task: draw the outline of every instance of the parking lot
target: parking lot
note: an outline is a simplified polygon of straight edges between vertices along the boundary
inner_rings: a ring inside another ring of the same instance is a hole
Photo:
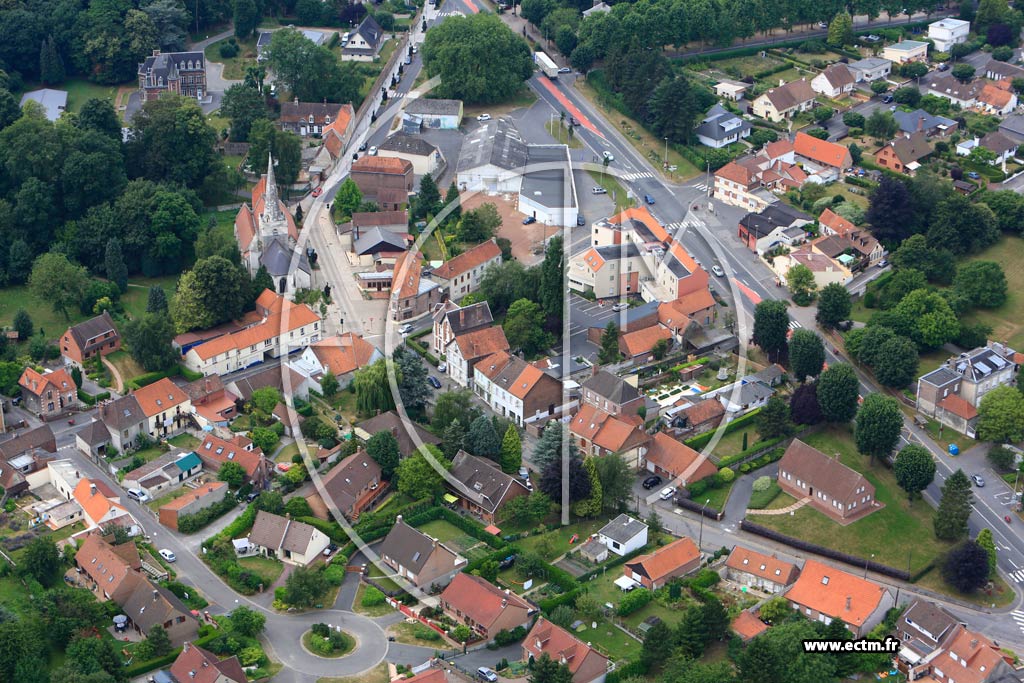
[[[583,356],[591,360],[596,360],[600,347],[587,339],[587,332],[590,327],[603,327],[616,316],[611,303],[605,303],[593,302],[575,294],[570,294],[570,304],[569,308],[570,322],[570,349],[573,356]]]

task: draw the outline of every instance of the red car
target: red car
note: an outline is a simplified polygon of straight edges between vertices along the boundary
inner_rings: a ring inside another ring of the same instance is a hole
[[[313,190],[312,195],[314,198],[319,197],[322,193],[322,187],[317,187],[317,188]]]

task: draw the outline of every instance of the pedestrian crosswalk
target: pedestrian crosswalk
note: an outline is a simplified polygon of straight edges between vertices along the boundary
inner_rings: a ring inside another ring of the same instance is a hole
[[[1015,610],[1010,613],[1012,617],[1021,631],[1024,632],[1024,611],[1019,610]]]
[[[1018,570],[1007,574],[1014,582],[1019,583],[1024,583],[1024,570]]]
[[[639,172],[623,174],[618,177],[628,181],[633,181],[646,178],[653,178],[654,176],[653,172]]]
[[[453,16],[460,16],[463,14],[458,11],[442,11],[444,12],[439,12],[436,16],[440,18],[448,17]]]
[[[666,227],[670,233],[675,233],[679,231],[684,231],[688,228],[696,228],[700,226],[702,222],[696,217],[691,215],[681,220],[667,224]]]
[[[708,190],[708,185],[705,183],[701,183],[694,186],[697,190],[701,191],[706,193]]]
[[[789,323],[789,328],[793,330],[795,330],[802,327],[801,323],[795,320],[791,320]]]

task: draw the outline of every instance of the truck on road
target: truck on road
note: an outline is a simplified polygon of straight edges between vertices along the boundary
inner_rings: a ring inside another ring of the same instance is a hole
[[[534,52],[534,60],[540,68],[541,71],[549,78],[554,79],[558,77],[558,67],[545,52]]]

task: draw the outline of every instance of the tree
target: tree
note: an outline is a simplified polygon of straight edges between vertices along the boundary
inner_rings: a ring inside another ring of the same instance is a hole
[[[947,478],[941,488],[942,494],[934,519],[934,529],[937,539],[948,541],[952,541],[964,538],[968,531],[968,520],[971,513],[973,502],[973,494],[969,480],[962,470],[958,469]]]
[[[630,467],[620,455],[612,454],[599,457],[595,462],[602,489],[602,503],[605,513],[616,514],[625,510],[632,499],[631,476]]]
[[[674,635],[668,625],[659,619],[645,634],[641,654],[641,660],[649,669],[667,662],[670,658],[673,648]]]
[[[30,338],[35,328],[32,320],[27,311],[23,309],[19,309],[16,313],[13,320],[13,328],[18,334],[18,341],[24,341]]]
[[[899,322],[902,329],[908,331],[908,335],[921,349],[931,349],[940,347],[957,336],[959,329],[959,323],[948,302],[939,293],[923,289],[918,289],[907,294],[893,310],[895,320]]]
[[[534,448],[532,459],[533,464],[542,472],[555,463],[561,463],[563,455],[562,430],[562,423],[556,420],[552,420],[545,425],[543,431]],[[571,438],[568,443],[570,459],[576,456],[576,446]]]
[[[47,39],[43,41],[40,51],[40,79],[44,85],[50,86],[62,83],[66,79],[66,74],[63,60],[57,48],[56,44],[51,34]]]
[[[420,356],[416,353],[404,347],[397,347],[393,355],[398,375],[398,383],[399,395],[406,410],[410,415],[419,417],[423,415],[431,392],[427,379],[428,371]]]
[[[786,349],[790,321],[785,302],[778,300],[766,300],[757,304],[754,315],[754,324],[752,340],[758,346],[768,355],[769,359]]]
[[[852,18],[848,12],[844,11],[836,14],[829,26],[828,31],[827,44],[833,47],[840,47],[853,44],[854,40]]]
[[[585,474],[589,478],[590,492],[587,497],[579,500],[573,505],[573,513],[578,516],[591,518],[597,516],[602,511],[602,491],[600,478],[593,457],[587,457],[583,463],[583,467]]]
[[[254,391],[251,397],[250,402],[253,408],[264,417],[270,416],[278,404],[283,402],[283,398],[281,392],[276,387],[270,386],[266,386]]]
[[[997,575],[998,552],[991,529],[985,528],[979,532],[975,542],[986,551],[988,558],[988,579]]]
[[[174,328],[169,318],[158,313],[146,313],[141,318],[130,320],[122,326],[123,339],[132,358],[148,372],[171,369],[181,361],[181,354],[172,345],[174,334]]]
[[[445,427],[442,436],[441,450],[445,456],[450,459],[454,457],[459,450],[463,449],[466,432],[459,419],[455,418]]]
[[[43,536],[32,539],[25,548],[22,560],[22,566],[27,573],[46,587],[53,585],[58,580],[61,564],[60,554],[52,538]]]
[[[501,452],[501,442],[490,418],[485,415],[481,415],[472,422],[465,438],[465,449],[472,454],[480,457],[484,457],[494,460],[498,460]]]
[[[260,19],[260,10],[255,0],[233,0],[233,15],[235,36],[240,39],[245,39],[252,35],[259,23]]]
[[[300,566],[295,568],[285,581],[283,600],[286,604],[296,607],[314,607],[317,603],[330,589],[330,585],[324,576],[323,572],[305,567]]]
[[[825,349],[821,338],[814,332],[802,328],[794,331],[789,342],[789,354],[790,368],[795,378],[803,383],[807,377],[816,377],[821,373],[825,360]]]
[[[263,630],[265,625],[266,619],[265,615],[260,612],[244,606],[240,606],[235,608],[228,616],[229,624],[231,632],[250,638],[257,638]]]
[[[942,566],[942,575],[945,581],[962,593],[967,594],[972,593],[987,584],[989,577],[989,557],[987,551],[974,540],[964,540],[947,554]]]
[[[823,415],[826,421],[836,423],[848,422],[856,415],[859,395],[859,382],[853,368],[847,364],[836,364],[823,372],[817,381],[817,398]]]
[[[339,389],[339,383],[336,376],[329,370],[322,375],[320,382],[320,388],[324,397],[331,398],[335,396]]]
[[[920,495],[920,493],[930,485],[934,478],[936,470],[936,465],[929,451],[925,448],[916,444],[909,444],[899,451],[894,463],[894,472],[898,485],[905,490],[911,500]]]
[[[69,309],[77,307],[84,297],[89,280],[86,270],[82,267],[71,262],[64,254],[51,252],[39,256],[33,264],[29,280],[29,290],[33,297],[41,301],[47,301],[56,313],[61,314],[66,320],[70,321]]]
[[[919,62],[909,62],[901,66],[899,70],[901,75],[905,78],[910,79],[914,79],[922,77],[928,73],[929,69],[927,64]]]
[[[530,526],[536,523],[546,515],[550,508],[550,499],[543,493],[536,491],[526,496],[517,496],[509,500],[503,508],[503,519],[517,526]]]
[[[904,86],[896,90],[893,95],[894,100],[898,103],[913,107],[917,106],[922,96],[920,90],[913,86]]]
[[[153,625],[150,629],[147,635],[147,641],[154,655],[158,657],[163,657],[170,653],[173,648],[173,646],[166,630],[161,625]]]
[[[106,99],[92,98],[85,102],[78,113],[77,122],[78,129],[95,131],[120,142],[122,135],[121,131],[122,125],[111,101]]]
[[[797,264],[789,269],[786,276],[788,287],[793,297],[793,301],[799,306],[807,306],[813,301],[817,285],[816,284],[813,272],[806,266],[802,264]]]
[[[887,456],[897,444],[903,424],[903,416],[896,399],[872,392],[866,397],[857,413],[855,429],[855,441],[859,452],[874,459]]]
[[[441,203],[439,190],[432,176],[426,174],[421,179],[419,191],[414,203],[414,217],[419,218],[424,218],[437,214],[440,208]]]
[[[570,445],[571,453],[569,459],[569,504],[587,499],[591,494],[591,481],[589,471],[585,469],[574,447]],[[553,500],[562,502],[562,462],[559,460],[548,464],[543,467],[540,486],[540,490]]]
[[[258,269],[252,280],[251,292],[257,297],[267,290],[276,292],[276,287],[272,277],[267,270],[265,265],[261,264]]]
[[[227,483],[230,488],[236,490],[242,486],[246,477],[246,470],[237,462],[230,461],[221,465],[217,473],[219,480]]]
[[[458,187],[454,178],[445,194],[445,201],[446,207],[450,209],[448,216],[450,222],[456,222],[461,217],[462,213]]]
[[[229,119],[230,123],[231,140],[239,142],[247,141],[254,121],[268,118],[269,113],[263,95],[256,88],[243,84],[234,84],[224,93],[221,105],[221,113]]]
[[[607,324],[604,331],[601,336],[598,358],[598,362],[602,364],[615,363],[620,359],[621,355],[619,349],[619,330],[614,321],[610,320]]]
[[[373,435],[367,443],[366,448],[368,454],[381,468],[383,479],[391,481],[394,473],[400,463],[400,451],[398,442],[392,431],[382,431]]]
[[[931,214],[926,233],[929,243],[941,245],[955,255],[975,253],[995,243],[999,236],[999,222],[991,208],[983,203],[974,203],[969,198],[958,193],[953,193],[938,202]]]
[[[757,413],[757,429],[760,436],[764,439],[770,439],[789,435],[792,430],[789,407],[785,400],[778,396],[772,396],[761,410]]]
[[[817,397],[817,385],[813,383],[806,383],[796,388],[790,400],[790,414],[794,423],[802,425],[811,425],[819,423],[824,419]]]
[[[490,239],[494,236],[495,232],[501,225],[502,221],[496,207],[493,203],[486,203],[475,209],[464,214],[458,228],[458,237],[461,241],[469,243],[480,243]],[[436,204],[440,204],[439,198]]]
[[[128,168],[132,177],[144,177],[156,182],[180,183],[190,188],[198,188],[218,161],[214,147],[217,133],[209,124],[195,99],[169,95],[145,102],[132,119],[132,133],[125,147]],[[186,136],[181,131],[189,131]]]
[[[544,652],[539,659],[533,660],[532,667],[528,676],[529,683],[572,683],[573,677],[572,673],[567,665],[553,660],[547,652]]]
[[[1002,446],[993,446],[988,450],[987,458],[994,469],[1000,472],[1008,472],[1013,470],[1015,465],[1016,457],[1014,452]]]
[[[1007,281],[1002,268],[996,261],[972,261],[958,267],[954,282],[954,289],[968,300],[973,307],[996,308],[1006,302],[1008,290]]]
[[[508,474],[516,474],[521,466],[522,462],[522,449],[521,440],[518,431],[514,425],[510,424],[505,433],[502,440],[500,452],[500,464],[502,471]]]
[[[528,299],[518,299],[509,307],[503,327],[507,339],[512,349],[519,349],[529,357],[544,350],[551,342],[550,336],[543,329],[544,317],[543,312],[538,304]]]
[[[253,441],[253,444],[269,456],[273,454],[281,439],[275,431],[267,427],[254,427],[249,434],[249,438]]]
[[[878,349],[872,369],[878,381],[887,387],[898,389],[905,387],[917,377],[917,371],[919,363],[919,357],[916,345],[908,338],[896,335],[883,343]]]
[[[334,210],[342,219],[346,219],[350,218],[352,214],[358,210],[363,201],[363,194],[349,175],[339,188],[335,196],[334,205]]]
[[[436,400],[431,424],[436,432],[443,432],[450,423],[457,419],[462,425],[470,425],[481,412],[474,404],[474,395],[470,390],[464,389],[440,393]]]
[[[213,256],[196,262],[192,270],[184,273],[179,280],[176,292],[171,303],[171,311],[178,333],[196,329],[204,329],[240,317],[247,303],[248,289],[240,276],[239,269],[221,256]]]
[[[168,310],[168,302],[166,293],[162,287],[158,286],[152,286],[148,292],[146,313],[166,314]]]
[[[840,323],[848,319],[852,308],[849,291],[839,283],[830,283],[821,290],[818,297],[818,309],[816,315],[817,323],[828,330],[834,328]]]
[[[985,441],[992,441],[998,443],[1015,443],[1024,439],[1024,395],[1008,386],[999,386],[983,396],[978,407],[978,439]]]
[[[431,497],[443,490],[443,477],[432,465],[421,451],[401,460],[396,471],[398,478],[398,490],[404,494],[415,500]],[[435,446],[427,445],[425,447],[444,470],[450,469],[451,464]]]
[[[652,91],[648,105],[653,131],[662,138],[668,138],[671,142],[683,144],[693,142],[694,131],[704,113],[714,100],[707,89],[696,85],[684,76],[667,77]]]
[[[540,291],[539,302],[547,316],[560,318],[562,313],[563,301],[565,289],[563,282],[564,265],[563,258],[563,243],[561,234],[556,234],[548,241],[543,262],[541,266]]]
[[[353,378],[352,385],[356,395],[356,409],[362,415],[371,416],[394,409],[395,405],[393,396],[388,378],[388,367],[386,359],[380,359],[369,365],[357,369]]]
[[[892,114],[892,113],[883,109],[876,109],[867,119],[865,123],[865,133],[874,138],[887,141],[893,137],[898,129],[898,124]]]
[[[865,118],[863,115],[851,110],[843,114],[842,120],[845,125],[851,128],[863,128],[865,124]]]
[[[975,74],[975,68],[968,63],[964,62],[960,62],[953,66],[951,73],[952,76],[963,83],[966,83],[972,80]]]
[[[441,97],[461,99],[470,104],[479,104],[502,101],[514,94],[531,75],[533,68],[529,47],[495,15],[479,14],[464,18],[459,17],[432,28],[424,42],[422,52],[424,66],[428,76],[441,76],[441,84],[436,90]]]

